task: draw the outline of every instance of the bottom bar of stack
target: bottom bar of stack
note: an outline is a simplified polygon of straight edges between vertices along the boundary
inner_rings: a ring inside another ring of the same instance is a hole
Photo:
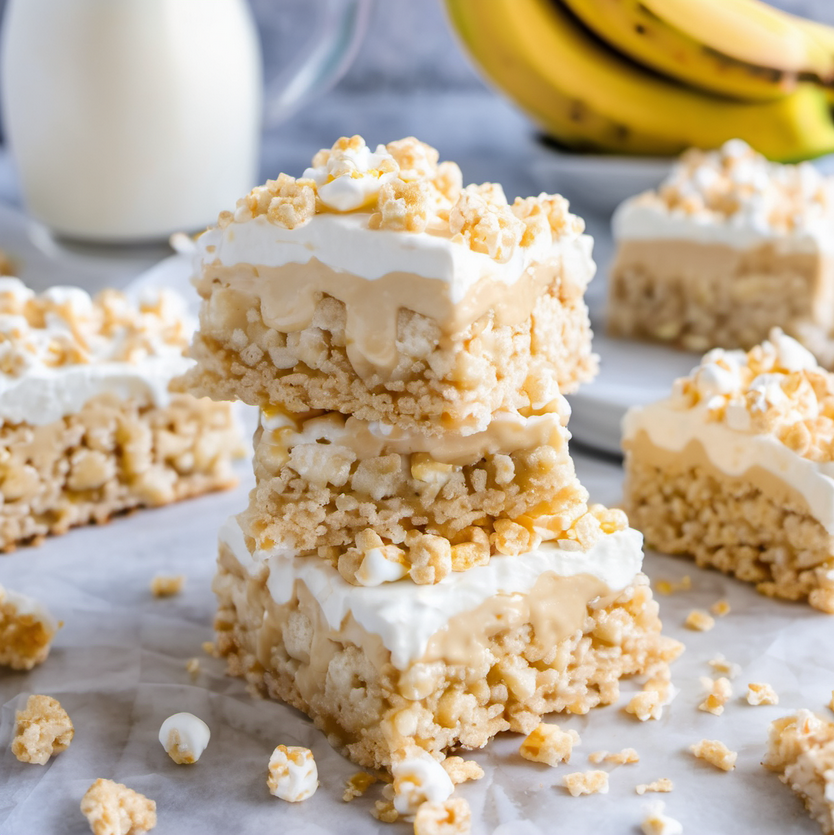
[[[488,564],[452,574],[434,586],[418,586],[406,580],[370,588],[350,585],[328,562],[314,557],[298,558],[278,549],[253,552],[235,519],[230,519],[221,531],[218,570],[214,586],[220,605],[216,623],[219,651],[228,658],[230,672],[243,677],[256,689],[308,713],[335,748],[363,767],[390,767],[401,752],[415,745],[439,758],[451,747],[480,748],[501,731],[531,732],[545,712],[562,711],[581,713],[618,699],[620,677],[637,674],[660,675],[681,649],[678,643],[662,636],[658,608],[641,568],[643,543],[640,534],[628,528],[605,534],[587,551],[550,542],[523,556],[494,556]]]

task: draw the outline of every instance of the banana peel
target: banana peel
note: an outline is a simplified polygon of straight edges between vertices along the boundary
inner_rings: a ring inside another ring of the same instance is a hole
[[[546,132],[568,147],[578,150],[638,155],[674,156],[689,147],[715,148],[730,138],[740,138],[771,159],[789,163],[834,151],[834,128],[824,92],[811,82],[800,83],[795,91],[774,101],[741,102],[697,91],[648,71],[612,52],[586,31],[557,0],[445,0],[451,19],[463,42],[488,79],[515,100]]]

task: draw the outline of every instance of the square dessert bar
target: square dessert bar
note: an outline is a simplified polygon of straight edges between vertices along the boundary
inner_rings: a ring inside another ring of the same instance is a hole
[[[834,614],[834,374],[819,367],[811,353],[776,328],[765,343],[746,352],[715,349],[707,354],[689,376],[678,380],[669,399],[627,412],[622,426],[626,473],[625,506],[632,524],[643,532],[648,546],[664,552],[692,556],[700,566],[711,566],[754,584],[765,595],[805,601],[825,612]]]
[[[481,431],[498,409],[538,409],[592,377],[596,369],[584,292],[596,269],[591,257],[592,241],[561,196],[541,195],[508,203],[499,185],[462,186],[460,171],[453,162],[438,163],[438,151],[411,138],[370,149],[355,136],[318,153],[301,180],[284,175],[257,188],[197,240],[195,285],[203,299],[198,330],[191,352],[197,363],[180,384],[187,391],[220,399],[236,399],[265,408],[277,403],[289,411],[336,410],[370,422],[377,420],[430,434]]]
[[[37,296],[16,278],[0,278],[0,549],[8,551],[24,542],[90,522],[105,522],[115,513],[140,506],[159,505],[234,484],[230,461],[241,445],[230,405],[167,392],[169,382],[192,363],[182,355],[191,333],[179,299],[168,293],[137,305],[116,291],[104,291],[94,299],[78,288],[55,287]]]
[[[777,326],[806,345],[828,367],[834,366],[834,234],[834,181],[820,174],[809,162],[791,166],[771,163],[739,140],[732,140],[716,151],[706,153],[695,150],[687,152],[658,190],[641,194],[620,205],[613,218],[613,231],[617,246],[609,281],[608,330],[614,336],[664,341],[699,353],[713,347],[749,349],[766,339],[771,328]]]
[[[641,535],[626,527],[621,513],[621,526],[584,549],[576,543],[548,542],[526,555],[502,556],[419,590],[407,579],[368,589],[350,584],[325,560],[296,558],[278,549],[254,551],[233,518],[221,532],[218,566],[214,587],[220,601],[216,622],[218,651],[228,659],[230,672],[243,677],[257,690],[307,712],[335,748],[365,767],[390,767],[404,751],[417,747],[439,759],[452,747],[480,748],[502,730],[530,733],[548,711],[584,712],[617,699],[621,676],[644,673],[668,677],[668,662],[681,651],[679,643],[661,636],[657,608],[641,569]]]
[[[820,717],[808,710],[803,709],[770,724],[767,752],[762,764],[779,775],[779,779],[795,792],[804,802],[810,816],[817,821],[825,835],[834,834],[834,736],[834,722]]]
[[[332,562],[348,582],[369,585],[408,575],[417,583],[437,583],[449,573],[487,562],[492,555],[525,553],[546,540],[565,538],[587,539],[609,522],[588,512],[587,491],[579,484],[568,449],[569,432],[562,426],[570,407],[557,394],[558,411],[525,417],[513,412],[497,412],[485,430],[469,435],[432,437],[376,422],[368,422],[334,412],[304,416],[273,409],[256,433],[254,463],[256,485],[251,494],[249,507],[237,519],[260,550],[280,545],[302,556],[317,554]]]

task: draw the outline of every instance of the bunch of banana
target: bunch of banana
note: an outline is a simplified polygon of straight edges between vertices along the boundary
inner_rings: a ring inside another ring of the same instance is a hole
[[[452,20],[468,50],[490,79],[513,98],[555,139],[573,149],[631,154],[674,155],[691,146],[713,148],[730,138],[741,138],[774,161],[798,161],[834,151],[834,123],[827,101],[834,82],[834,29],[794,17],[754,0],[445,0]]]

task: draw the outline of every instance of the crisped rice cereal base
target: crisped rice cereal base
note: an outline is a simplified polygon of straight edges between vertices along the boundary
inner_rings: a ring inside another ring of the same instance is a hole
[[[633,586],[588,606],[583,628],[557,644],[545,647],[537,642],[529,623],[477,636],[479,650],[464,665],[440,661],[413,665],[405,672],[396,669],[380,639],[361,628],[349,614],[340,632],[330,630],[318,604],[303,584],[297,583],[291,600],[283,605],[275,604],[267,588],[266,568],[257,577],[246,574],[229,548],[222,542],[214,586],[220,602],[216,621],[218,651],[227,658],[229,673],[245,678],[254,690],[292,705],[310,715],[332,745],[362,767],[389,767],[397,751],[414,742],[440,759],[450,747],[481,748],[499,731],[531,732],[544,714],[558,710],[584,714],[595,706],[612,703],[618,698],[620,677],[663,669],[681,650],[680,644],[660,634],[661,625],[646,577],[637,575]]]
[[[806,345],[826,367],[834,365],[834,340],[831,336],[834,295],[834,258],[807,252],[781,253],[770,243],[746,251],[721,244],[708,244],[679,240],[621,241],[610,274],[607,328],[613,336],[662,341],[699,353],[713,347],[749,349],[766,339],[771,328],[777,326]]]
[[[798,501],[786,495],[777,499],[767,494],[748,478],[727,477],[711,466],[663,464],[652,464],[643,453],[631,452],[626,458],[625,507],[631,524],[643,533],[647,547],[666,553],[691,556],[700,567],[713,567],[751,583],[763,594],[792,600],[807,600],[813,607],[834,614],[834,544],[832,538]]]
[[[221,400],[236,399],[264,408],[277,403],[293,413],[317,409],[335,410],[365,420],[377,420],[430,433],[478,431],[486,426],[493,412],[502,409],[542,408],[553,396],[553,383],[564,395],[595,376],[598,358],[591,351],[591,329],[583,297],[585,283],[557,273],[545,293],[536,300],[531,316],[517,325],[494,325],[488,312],[462,332],[442,339],[437,322],[407,309],[399,310],[396,333],[397,365],[386,379],[375,373],[361,375],[350,362],[345,345],[345,304],[330,296],[319,298],[310,327],[288,334],[268,327],[262,318],[260,298],[252,292],[203,279],[196,284],[204,300],[191,354],[199,363],[174,384],[181,390]],[[245,264],[236,269],[253,269]]]
[[[74,526],[108,521],[114,514],[141,506],[156,506],[235,485],[230,462],[241,446],[230,405],[174,394],[168,407],[152,407],[104,393],[88,401],[80,411],[45,426],[5,423],[0,429],[0,550],[11,551],[18,545],[51,534],[62,534]]]

